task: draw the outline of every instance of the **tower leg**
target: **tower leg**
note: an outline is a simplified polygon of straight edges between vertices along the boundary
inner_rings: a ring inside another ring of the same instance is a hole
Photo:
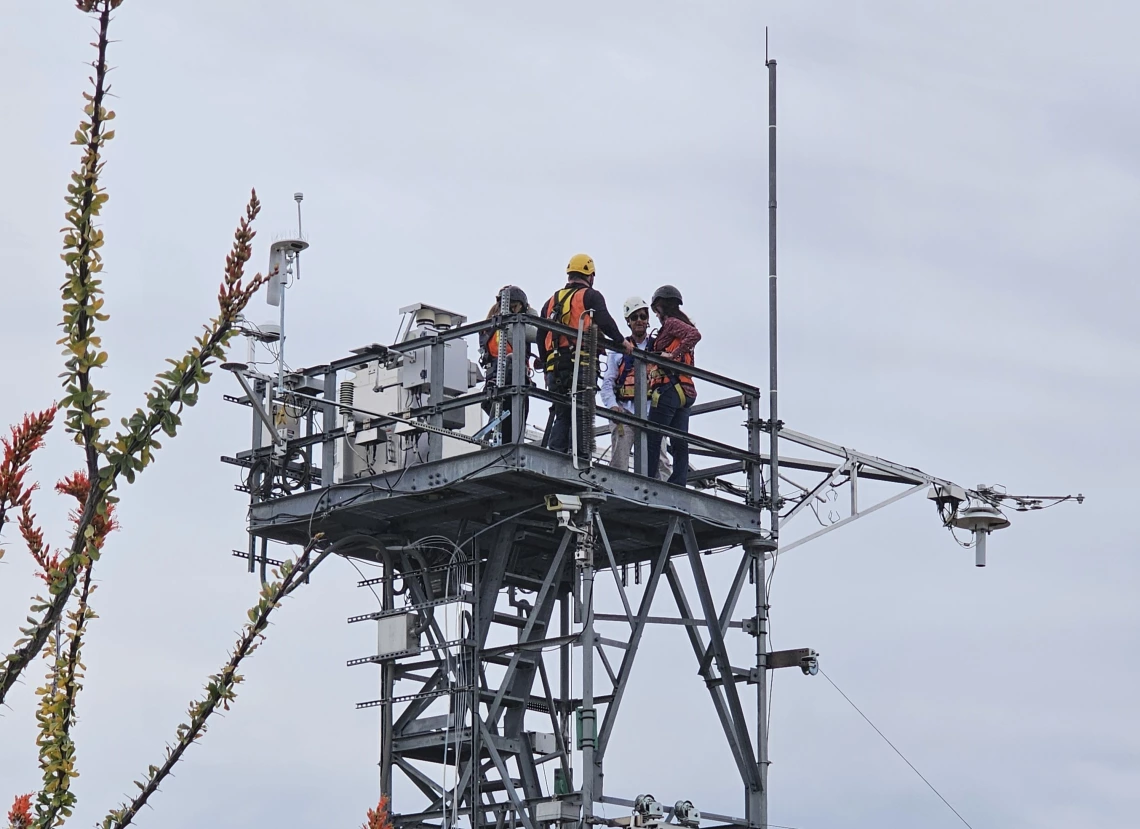
[[[388,701],[381,705],[380,728],[380,793],[391,798],[392,792],[393,749],[393,698],[395,670],[392,661],[381,664],[380,697]],[[383,596],[381,610],[391,610],[394,606],[393,580],[395,575],[389,558],[384,564],[384,574],[388,577],[382,586]]]
[[[768,763],[767,649],[767,621],[768,611],[766,587],[766,566],[764,550],[758,545],[746,545],[746,551],[752,556],[755,593],[757,725],[757,762],[760,774],[760,786],[758,790],[747,791],[746,816],[751,826],[768,829],[767,779]]]
[[[581,645],[582,657],[582,706],[580,712],[580,722],[582,761],[583,765],[581,790],[582,802],[582,827],[592,826],[595,791],[595,754],[597,731],[593,686],[593,670],[595,641],[593,595],[594,573],[594,523],[595,507],[591,504],[586,504],[585,534],[579,540],[578,565],[581,585],[582,617]]]

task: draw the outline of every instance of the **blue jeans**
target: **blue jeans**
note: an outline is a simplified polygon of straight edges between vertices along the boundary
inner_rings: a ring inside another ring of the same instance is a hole
[[[580,427],[573,424],[572,410],[570,403],[551,403],[552,416],[547,434],[547,448],[567,454],[572,454],[571,428],[576,428],[578,432],[580,457],[586,460],[587,456],[582,449],[585,445]],[[571,391],[571,375],[564,371],[546,373],[546,388],[555,394],[569,395]]]
[[[660,394],[650,410],[648,417],[648,422],[665,426],[684,433],[688,432],[692,400],[688,400],[682,405],[675,385],[659,387]],[[671,442],[671,453],[673,457],[673,472],[667,482],[685,487],[689,470],[688,457],[688,441],[673,438]],[[647,431],[648,470],[648,478],[657,478],[660,456],[660,449],[663,435],[657,432]]]
[[[552,404],[553,414],[547,447],[557,452],[570,453],[570,443],[571,411],[568,405],[556,403]]]

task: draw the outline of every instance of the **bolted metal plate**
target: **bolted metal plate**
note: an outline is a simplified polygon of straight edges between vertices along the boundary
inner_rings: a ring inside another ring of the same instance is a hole
[[[543,561],[555,553],[561,534],[555,514],[545,509],[545,495],[558,493],[579,495],[593,491],[608,496],[598,507],[618,564],[649,561],[659,549],[673,515],[690,516],[702,549],[708,550],[754,541],[769,551],[773,547],[761,523],[766,511],[737,502],[605,467],[576,470],[568,455],[528,445],[487,449],[368,478],[253,504],[250,530],[254,535],[295,544],[306,544],[311,533],[322,532],[331,542],[355,533],[408,542],[427,535],[444,535],[462,543],[480,530],[515,516],[518,571],[525,573],[527,560],[533,557],[536,578],[544,571]],[[677,539],[677,555],[683,554],[682,543]],[[373,557],[371,552],[361,551],[361,557]]]

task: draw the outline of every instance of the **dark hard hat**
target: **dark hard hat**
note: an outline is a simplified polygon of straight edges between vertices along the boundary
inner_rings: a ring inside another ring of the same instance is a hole
[[[520,288],[516,286],[508,286],[503,290],[508,290],[509,302],[519,302],[525,307],[529,307],[528,299],[526,293]],[[502,290],[497,297],[501,300],[502,296]]]
[[[671,285],[663,285],[656,290],[652,297],[651,303],[654,304],[661,300],[670,299],[675,300],[679,306],[683,302],[681,292],[675,287]]]

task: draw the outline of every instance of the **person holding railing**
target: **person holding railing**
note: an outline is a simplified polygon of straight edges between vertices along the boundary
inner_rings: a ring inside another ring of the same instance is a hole
[[[543,318],[577,329],[589,330],[592,325],[597,325],[601,334],[615,341],[623,340],[623,335],[607,309],[603,295],[593,288],[595,276],[595,263],[587,254],[576,254],[569,260],[566,285],[547,300],[542,309]],[[566,335],[548,331],[539,340],[539,358],[543,366],[547,389],[556,394],[569,396],[573,391],[574,363],[583,361],[577,343]],[[552,403],[550,420],[545,437],[548,448],[569,454],[571,446],[571,405],[568,401]],[[588,445],[579,433],[578,447]],[[632,353],[633,345],[626,343],[627,353]],[[596,383],[596,374],[590,381]]]
[[[682,296],[679,290],[671,285],[663,285],[652,296],[651,307],[661,324],[650,351],[673,362],[677,366],[651,364],[648,379],[651,398],[651,406],[648,421],[687,434],[690,411],[696,396],[693,378],[683,373],[683,367],[694,365],[694,348],[702,336],[685,312],[681,310]],[[688,470],[688,441],[673,436],[670,441],[674,469],[667,482],[683,486],[687,484]],[[662,432],[649,431],[647,436],[648,452],[648,477],[657,478]]]
[[[614,411],[635,415],[636,379],[636,366],[632,354],[610,354],[602,381],[601,396],[603,405]],[[625,340],[633,344],[635,349],[646,350],[652,348],[652,339],[649,335],[649,303],[639,296],[627,298],[623,305],[623,312],[631,333]],[[634,442],[639,430],[628,424],[612,422],[610,467],[627,472]],[[660,448],[660,475],[666,477],[673,471],[662,442]]]
[[[479,333],[480,365],[486,376],[484,391],[494,391],[497,387],[496,377],[498,358],[501,351],[505,352],[507,384],[512,384],[514,360],[511,331],[494,328]],[[506,286],[497,294],[495,303],[488,312],[486,319],[491,319],[500,313],[503,291],[508,291],[509,314],[527,313],[537,316],[536,310],[530,306],[525,292],[517,286]],[[526,325],[527,354],[522,357],[528,364],[526,384],[533,385],[529,368],[529,345],[537,340],[537,328],[533,325]],[[523,395],[523,429],[518,433],[525,436],[525,425],[529,412],[529,395]],[[493,403],[486,399],[481,406],[489,418],[493,412]],[[512,404],[508,399],[503,401],[503,410],[510,413]],[[504,433],[508,435],[514,431],[508,419]]]

